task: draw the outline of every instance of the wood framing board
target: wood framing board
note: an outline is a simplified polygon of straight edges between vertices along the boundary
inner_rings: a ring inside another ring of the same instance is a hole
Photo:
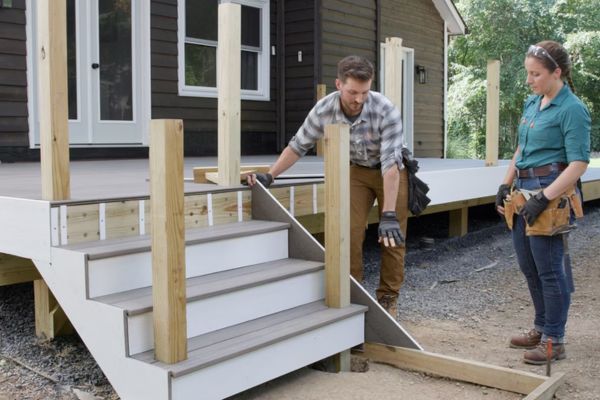
[[[13,256],[8,254],[0,253],[0,286],[10,285],[19,283],[30,282],[41,278],[41,277],[34,264],[30,259]]]
[[[423,351],[372,343],[365,343],[363,356],[367,357],[373,361],[388,364],[403,369],[416,371],[443,377],[527,395],[526,399],[551,399],[555,391],[564,381],[564,376],[561,372],[550,378],[531,373],[453,357]]]
[[[214,166],[209,167],[193,167],[193,177],[194,183],[209,183],[214,181],[207,179],[207,174],[214,173],[218,173],[218,167]],[[240,179],[243,180],[244,176],[250,173],[268,173],[270,166],[268,165],[241,165],[240,168]]]
[[[593,180],[595,181],[590,181],[582,183],[583,191],[583,195],[584,201],[588,201],[598,199],[600,198],[600,180]]]
[[[67,211],[67,233],[68,243],[75,243],[89,241],[100,240],[99,208],[99,204],[88,204],[74,207],[66,207]]]

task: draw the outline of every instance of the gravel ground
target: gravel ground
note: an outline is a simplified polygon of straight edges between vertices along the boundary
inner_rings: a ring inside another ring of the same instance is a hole
[[[489,324],[489,315],[495,315],[494,323],[501,327],[504,322],[498,320],[504,311],[528,309],[528,296],[518,269],[508,231],[488,206],[470,210],[469,234],[461,238],[445,238],[448,226],[446,213],[411,219],[409,223],[405,282],[401,291],[399,320],[418,331],[417,340],[421,337],[442,346],[434,350],[443,350],[445,341],[435,338],[439,329],[447,324],[476,336],[481,327]],[[0,287],[0,399],[92,399],[91,395],[106,399],[118,398],[78,336],[61,337],[51,342],[39,341],[34,334],[33,293],[31,284]],[[598,239],[600,235],[600,202],[596,201],[586,207],[586,217],[572,236],[572,254],[583,252],[596,265]],[[366,270],[366,286],[373,294],[378,282],[378,248],[375,229],[369,229],[365,246]],[[435,243],[428,248],[420,247],[424,236],[434,239]],[[415,375],[409,380],[428,382],[428,378]],[[498,365],[503,365],[502,360],[491,359]],[[600,383],[594,389],[600,391]],[[577,299],[573,308],[577,309]],[[452,348],[452,342],[446,346]]]

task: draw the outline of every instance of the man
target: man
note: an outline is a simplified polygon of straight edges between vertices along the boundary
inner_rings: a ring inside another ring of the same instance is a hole
[[[255,174],[248,177],[250,187],[258,181],[268,187],[275,178],[290,167],[322,138],[326,124],[344,123],[350,126],[351,240],[351,274],[358,282],[362,282],[363,274],[362,248],[369,211],[377,198],[380,213],[379,236],[382,252],[382,258],[379,287],[376,292],[378,301],[393,318],[397,318],[398,295],[404,276],[404,257],[405,253],[404,238],[408,214],[407,175],[402,163],[402,148],[404,142],[400,111],[387,98],[379,93],[370,91],[373,75],[373,66],[367,59],[357,56],[349,56],[339,61],[336,83],[337,91],[321,99],[309,113],[303,124],[267,174]]]

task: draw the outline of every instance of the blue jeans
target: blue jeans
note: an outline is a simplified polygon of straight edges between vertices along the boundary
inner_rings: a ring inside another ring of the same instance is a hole
[[[525,231],[526,224],[524,218],[519,215],[515,215],[512,236],[515,250],[520,268],[527,280],[535,311],[534,327],[539,332],[543,332],[542,340],[552,339],[553,343],[564,343],[565,328],[571,297],[571,292],[568,285],[563,262],[563,235],[547,236],[526,236]],[[518,178],[516,182],[517,188],[522,189],[534,190],[544,188],[551,184],[559,174],[555,173],[548,176],[532,178]]]

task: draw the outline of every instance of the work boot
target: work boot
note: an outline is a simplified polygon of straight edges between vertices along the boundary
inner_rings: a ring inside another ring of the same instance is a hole
[[[510,342],[510,347],[512,348],[531,349],[535,349],[539,344],[541,340],[542,333],[532,328],[530,331],[524,334],[519,335],[511,337]]]
[[[523,361],[528,364],[542,365],[547,363],[547,342],[540,342],[538,346],[535,349],[526,351],[524,354]],[[553,344],[552,348],[551,361],[561,360],[566,358],[566,353],[565,349],[564,344]]]
[[[398,296],[396,295],[384,295],[379,299],[378,300],[379,304],[385,309],[390,316],[395,319],[397,318],[398,310]]]

